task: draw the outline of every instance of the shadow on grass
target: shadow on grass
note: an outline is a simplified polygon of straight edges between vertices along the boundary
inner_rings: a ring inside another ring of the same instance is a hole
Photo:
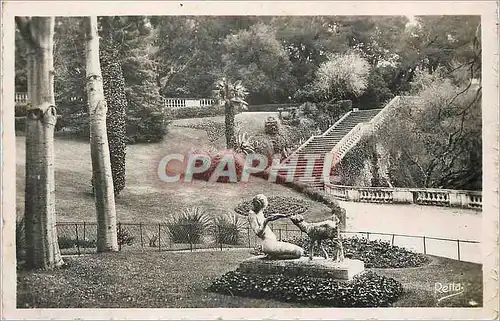
[[[235,251],[186,253],[158,252],[133,253],[127,252],[92,254],[79,257],[64,257],[68,268],[49,271],[18,271],[17,308],[186,308],[190,307],[203,308],[251,308],[268,308],[305,307],[302,305],[266,300],[237,297],[212,293],[205,291],[214,279],[227,272],[236,269],[238,263],[250,257],[249,249]],[[467,307],[470,301],[477,302],[479,307],[482,303],[482,278],[481,265],[434,257],[433,263],[419,268],[399,269],[373,269],[376,273],[391,277],[403,283],[406,293],[393,305],[397,307],[435,307],[438,296],[434,295],[434,282],[457,282],[464,285],[465,293],[442,302],[442,306],[454,307],[458,306]]]

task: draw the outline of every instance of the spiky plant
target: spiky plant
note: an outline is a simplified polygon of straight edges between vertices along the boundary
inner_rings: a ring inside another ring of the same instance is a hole
[[[225,123],[226,145],[228,149],[233,149],[235,144],[235,109],[237,104],[241,104],[246,105],[245,99],[248,94],[247,89],[242,84],[240,80],[233,83],[225,78],[223,78],[215,83],[214,96],[224,104],[225,108]]]
[[[255,153],[255,150],[251,141],[251,140],[246,132],[239,131],[235,138],[235,144],[234,148],[235,152],[240,153],[242,153],[246,155],[253,153]]]
[[[184,209],[180,214],[173,217],[167,224],[168,232],[170,239],[173,243],[182,243],[197,244],[202,243],[203,236],[207,234],[212,224],[212,219],[209,212],[205,209],[201,207],[192,207]]]
[[[218,244],[223,244],[236,245],[240,243],[243,229],[245,225],[244,219],[234,213],[225,213],[227,214],[218,217],[214,219],[213,229],[215,240]]]

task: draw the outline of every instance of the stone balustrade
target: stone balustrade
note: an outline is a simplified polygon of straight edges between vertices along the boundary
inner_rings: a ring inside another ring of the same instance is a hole
[[[29,101],[28,96],[29,95],[25,92],[19,92],[15,93],[15,103],[27,103]]]
[[[164,107],[174,109],[178,108],[191,107],[209,107],[214,105],[217,104],[217,100],[212,98],[164,98],[163,103],[164,103]]]
[[[458,207],[465,208],[482,209],[482,191],[457,190],[443,189],[419,188],[396,188],[374,187],[362,187],[335,185],[324,183],[324,192],[345,201],[396,204],[411,204]]]

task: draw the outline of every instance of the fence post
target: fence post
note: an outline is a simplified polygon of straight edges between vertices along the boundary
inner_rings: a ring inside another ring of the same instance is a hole
[[[392,234],[391,245],[392,246],[394,246],[394,242],[395,236],[396,235]]]
[[[76,240],[76,242],[78,255],[80,255],[81,254],[80,249],[79,241],[78,228],[78,223],[75,223]]]
[[[282,230],[280,226],[279,231],[279,241],[282,241]]]
[[[144,251],[143,235],[142,221],[139,225],[140,230],[140,234],[141,246],[142,251]]]
[[[251,226],[247,225],[247,229],[248,243],[248,248],[251,248],[251,244],[250,233],[250,227]]]
[[[423,250],[424,254],[428,254],[426,252],[426,238],[427,237],[423,236]]]
[[[86,222],[83,222],[83,239],[85,243],[86,237]]]
[[[219,234],[220,246],[220,250],[223,251],[223,238],[221,232],[222,232],[221,229],[223,227],[219,226],[218,227],[219,231],[218,236]]]
[[[366,236],[367,242],[369,240],[370,234],[369,232],[366,232]]]
[[[189,240],[190,248],[191,253],[193,250],[193,243],[191,238],[190,235],[189,230],[187,234]]]
[[[158,248],[160,252],[161,250],[161,223],[158,223]]]
[[[285,237],[288,241],[289,240],[288,233],[288,224],[286,224],[285,227]]]
[[[119,222],[118,225],[118,248],[120,252],[121,250],[121,249],[122,245],[121,247],[120,237],[122,233],[121,224],[121,222]]]
[[[461,240],[457,239],[457,257],[458,261],[461,261],[460,250],[460,241]]]

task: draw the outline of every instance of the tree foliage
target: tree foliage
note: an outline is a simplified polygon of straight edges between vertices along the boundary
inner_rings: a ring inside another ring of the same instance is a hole
[[[367,87],[367,82],[370,70],[370,66],[367,61],[357,53],[352,52],[344,54],[331,54],[327,61],[321,64],[317,70],[315,80],[312,86],[326,100],[347,98],[360,96]]]
[[[282,45],[276,37],[275,32],[270,26],[262,23],[253,24],[248,30],[241,30],[235,34],[227,36],[223,43],[225,51],[222,60],[224,67],[224,73],[235,79],[242,79],[243,85],[249,89],[249,95],[248,99],[250,103],[277,102],[286,100],[288,96],[292,95],[296,88],[295,80],[290,73],[292,66],[287,54]]]
[[[420,97],[415,103],[404,104],[389,118],[398,120],[386,125],[384,129],[378,133],[378,140],[390,152],[391,164],[390,174],[395,185],[409,187],[427,187],[465,189],[481,189],[481,160],[482,156],[481,125],[481,89],[467,85],[459,86],[453,84],[451,80],[444,78],[438,71],[432,74],[425,72],[418,72],[412,85],[415,93]]]

